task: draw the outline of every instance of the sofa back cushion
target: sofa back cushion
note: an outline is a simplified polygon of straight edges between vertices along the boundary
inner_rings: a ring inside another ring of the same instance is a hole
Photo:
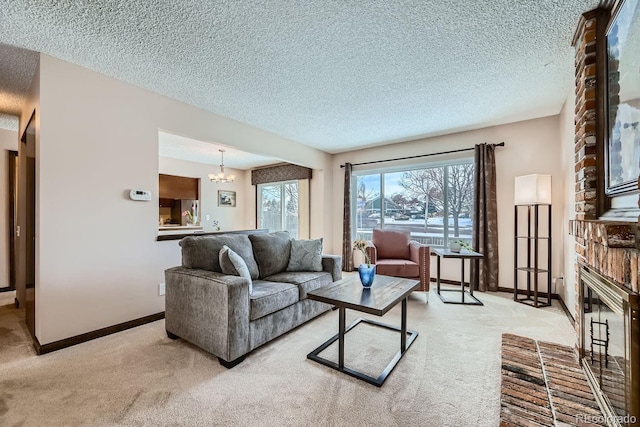
[[[259,269],[253,254],[251,242],[246,234],[223,234],[221,235],[197,236],[189,236],[180,240],[179,244],[182,249],[182,265],[188,268],[201,269],[223,273],[219,261],[219,253],[223,246],[227,246],[239,255],[245,262],[250,273],[252,279],[257,279],[259,275]]]
[[[378,258],[387,259],[410,259],[410,249],[409,245],[410,239],[410,230],[383,229],[374,229],[373,232],[372,242],[376,248]]]
[[[279,232],[254,234],[248,236],[252,245],[254,257],[257,263],[259,271],[259,277],[261,279],[285,270],[289,262],[291,247],[290,236],[288,232],[284,231],[277,231]]]

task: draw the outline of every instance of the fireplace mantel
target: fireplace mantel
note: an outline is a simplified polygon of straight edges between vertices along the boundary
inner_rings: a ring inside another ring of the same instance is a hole
[[[635,223],[616,221],[588,220],[570,220],[570,234],[577,237],[587,238],[596,241],[600,244],[612,248],[636,248],[635,236],[638,227]]]
[[[640,277],[640,251],[636,247],[636,241],[637,225],[633,223],[596,220],[571,220],[569,226],[570,234],[574,236],[576,241],[576,251],[579,257],[586,264],[595,269],[598,273],[635,292],[639,291]]]

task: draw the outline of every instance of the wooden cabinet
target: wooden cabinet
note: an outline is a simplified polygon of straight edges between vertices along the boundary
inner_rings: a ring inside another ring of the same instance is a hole
[[[173,208],[176,203],[176,199],[162,198],[163,197],[159,198],[159,207],[162,208]]]
[[[199,200],[199,178],[193,178],[170,175],[163,174],[159,174],[159,199],[166,199]]]

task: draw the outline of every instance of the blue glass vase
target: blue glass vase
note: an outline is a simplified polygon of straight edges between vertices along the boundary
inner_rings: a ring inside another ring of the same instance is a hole
[[[363,287],[367,288],[371,287],[375,277],[375,265],[367,266],[367,264],[360,264],[358,268],[359,275],[361,283],[362,283]]]

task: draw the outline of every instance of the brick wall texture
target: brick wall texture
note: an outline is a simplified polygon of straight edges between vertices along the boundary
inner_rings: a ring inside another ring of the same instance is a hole
[[[599,221],[596,202],[597,194],[596,188],[598,180],[596,165],[596,113],[597,109],[596,92],[596,46],[597,24],[596,13],[586,13],[583,17],[576,31],[575,42],[575,137],[575,221],[571,221],[570,230],[575,239],[576,244],[575,249],[577,261],[590,265],[602,275],[638,293],[640,285],[640,217],[637,226],[632,223],[617,223],[609,221]],[[575,267],[576,281],[576,296],[578,293],[578,263]],[[580,312],[577,299],[574,313]],[[579,331],[579,319],[576,315],[576,330]],[[640,177],[637,185],[640,190]]]
[[[576,220],[596,219],[596,185],[597,181],[596,162],[596,16],[582,20],[578,29],[575,46],[576,51],[575,60],[575,168]]]

